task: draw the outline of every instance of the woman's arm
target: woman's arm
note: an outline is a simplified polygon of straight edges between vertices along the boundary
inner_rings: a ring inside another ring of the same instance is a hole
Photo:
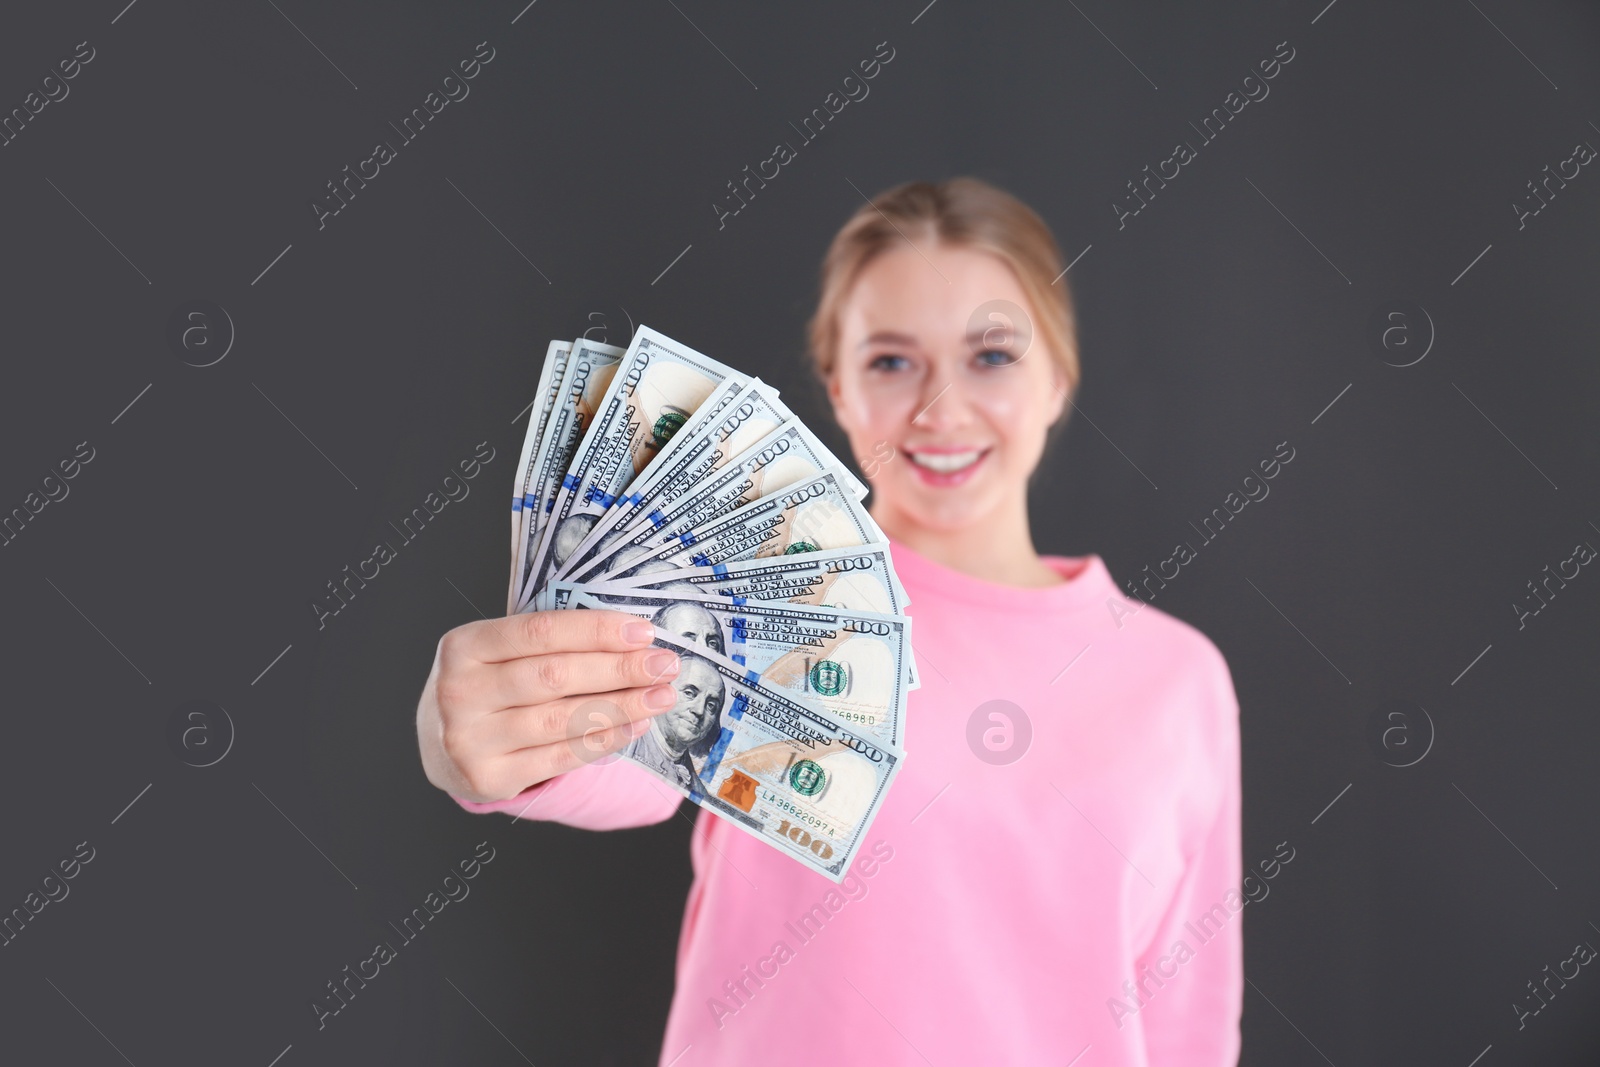
[[[1220,798],[1214,818],[1199,844],[1145,953],[1136,960],[1136,981],[1149,970],[1165,982],[1136,1015],[1144,1029],[1151,1067],[1236,1067],[1241,1049],[1240,1021],[1244,989],[1242,932],[1245,902],[1242,885],[1240,748],[1237,699],[1225,660],[1215,651],[1201,712],[1212,735],[1205,750],[1220,781]],[[1185,959],[1183,950],[1173,951],[1181,940],[1193,954]],[[1196,929],[1209,936],[1202,943]]]
[[[518,818],[557,822],[583,829],[606,830],[629,828],[662,822],[672,816],[684,798],[635,764],[621,758],[589,764],[533,786],[510,798],[480,804],[451,794],[463,809],[476,814],[502,812]]]

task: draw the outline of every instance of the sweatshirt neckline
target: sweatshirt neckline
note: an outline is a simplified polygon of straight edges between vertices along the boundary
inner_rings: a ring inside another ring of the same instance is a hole
[[[1104,602],[1107,597],[1120,595],[1101,556],[1094,553],[1078,556],[1040,555],[1041,561],[1062,576],[1063,582],[1048,586],[1028,587],[1004,585],[963,573],[935,561],[898,542],[890,540],[891,555],[897,572],[908,591],[913,612],[917,606],[918,594],[923,591],[991,609],[1037,611],[1065,610]]]

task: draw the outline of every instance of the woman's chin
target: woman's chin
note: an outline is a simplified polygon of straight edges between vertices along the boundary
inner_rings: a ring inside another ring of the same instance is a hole
[[[994,502],[981,485],[971,485],[955,489],[929,489],[918,486],[902,488],[893,510],[916,527],[941,534],[953,534],[983,526],[994,509]]]

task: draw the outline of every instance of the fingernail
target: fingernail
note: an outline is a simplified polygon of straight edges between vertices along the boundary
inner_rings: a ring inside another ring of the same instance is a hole
[[[652,720],[648,719],[642,719],[633,722],[630,726],[628,732],[628,737],[631,739],[636,738],[649,729]]]
[[[651,673],[653,677],[660,678],[675,675],[680,668],[680,659],[676,653],[666,650],[659,650],[647,656],[644,662],[645,669]]]
[[[637,645],[645,645],[654,640],[655,632],[653,624],[645,619],[628,623],[623,628],[623,636],[625,641]]]
[[[643,695],[643,702],[647,708],[660,709],[669,707],[676,702],[676,694],[670,685],[658,685],[648,688]]]

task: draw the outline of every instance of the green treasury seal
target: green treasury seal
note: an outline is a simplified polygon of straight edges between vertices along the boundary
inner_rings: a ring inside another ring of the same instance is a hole
[[[686,415],[682,410],[675,407],[668,407],[657,419],[652,429],[653,446],[658,449],[664,446],[672,437],[687,421]]]
[[[825,773],[819,764],[808,759],[802,759],[793,765],[790,771],[789,780],[791,787],[798,793],[807,797],[816,795],[825,785]]]
[[[849,680],[847,668],[838,662],[830,660],[821,660],[812,667],[809,673],[810,687],[820,695],[828,697],[838,696],[847,688]]]

